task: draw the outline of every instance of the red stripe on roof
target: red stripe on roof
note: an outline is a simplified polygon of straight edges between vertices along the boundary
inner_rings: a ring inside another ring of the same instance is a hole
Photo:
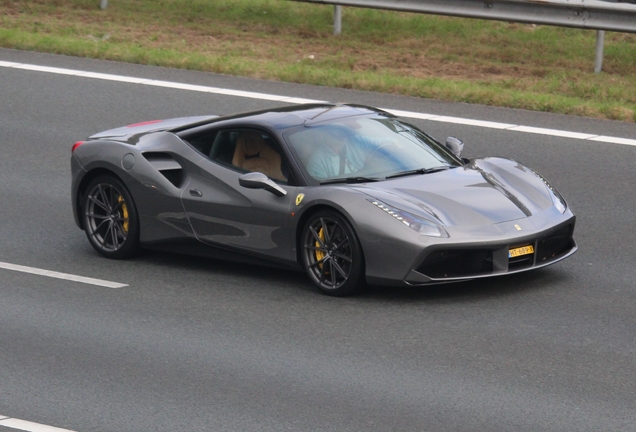
[[[161,122],[164,120],[154,120],[150,121],[147,121],[133,124],[125,126],[130,128],[140,126],[152,124]]]

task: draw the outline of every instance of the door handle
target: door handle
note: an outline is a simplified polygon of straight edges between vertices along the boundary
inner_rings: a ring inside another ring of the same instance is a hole
[[[192,189],[189,191],[191,196],[198,197],[202,197],[203,195],[203,194],[200,190],[196,189]]]

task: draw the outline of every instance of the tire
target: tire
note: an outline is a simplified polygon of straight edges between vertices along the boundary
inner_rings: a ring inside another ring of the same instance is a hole
[[[326,210],[317,212],[309,218],[303,230],[302,237],[302,264],[313,283],[325,294],[333,296],[345,296],[359,292],[362,288],[361,280],[364,274],[364,260],[360,244],[354,230],[346,219],[335,211]]]
[[[88,239],[95,250],[105,257],[115,259],[122,259],[134,256],[139,250],[139,221],[137,211],[132,197],[122,182],[113,176],[107,175],[95,178],[88,184],[82,205],[83,226]]]

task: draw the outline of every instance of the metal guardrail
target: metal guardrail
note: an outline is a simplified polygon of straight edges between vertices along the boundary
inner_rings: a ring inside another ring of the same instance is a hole
[[[548,25],[620,32],[636,33],[636,5],[630,3],[595,0],[295,0],[309,3],[348,6],[451,16]]]

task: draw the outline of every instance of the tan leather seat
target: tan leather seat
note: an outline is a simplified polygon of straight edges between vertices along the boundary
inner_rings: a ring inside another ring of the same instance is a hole
[[[287,181],[281,170],[281,158],[280,154],[267,145],[259,132],[251,131],[241,132],[237,140],[236,147],[232,162],[234,166],[253,172],[260,172],[275,180]]]

